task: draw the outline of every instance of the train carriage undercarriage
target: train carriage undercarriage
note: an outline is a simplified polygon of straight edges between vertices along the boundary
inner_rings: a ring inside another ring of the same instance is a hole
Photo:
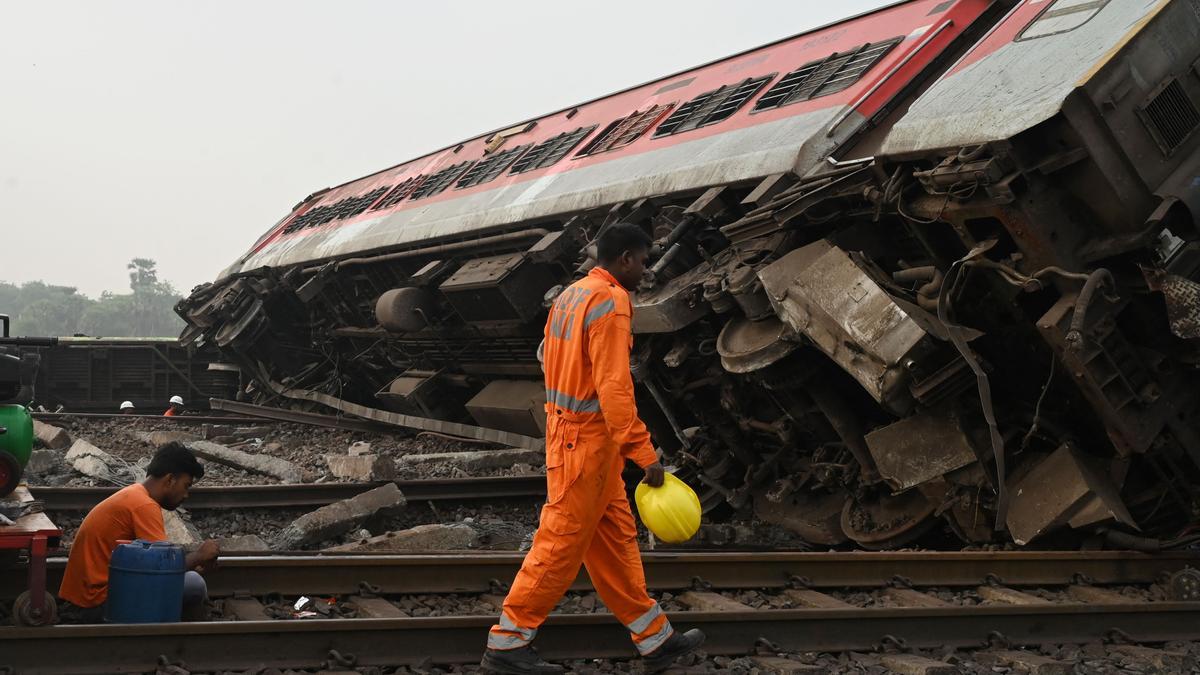
[[[1053,118],[1000,140],[932,150],[888,151],[887,135],[902,106],[813,169],[710,185],[509,224],[467,237],[445,237],[395,250],[359,252],[352,257],[244,271],[199,288],[176,309],[191,325],[183,339],[215,342],[255,383],[246,394],[262,404],[315,406],[307,391],[405,415],[467,423],[535,439],[542,433],[544,396],[536,354],[548,305],[563,287],[596,263],[590,242],[613,222],[633,222],[654,235],[653,267],[635,297],[633,374],[638,385],[639,409],[670,464],[695,487],[711,516],[747,515],[794,530],[815,545],[887,549],[916,542],[953,547],[1016,544],[1158,548],[1191,544],[1200,484],[1200,234],[1192,207],[1179,191],[1147,187],[1178,185],[1180,179],[1131,180],[1129,166],[1114,168],[1112,137],[1089,124],[1091,99],[1076,91]],[[1159,160],[1181,177],[1196,167],[1195,156],[1182,152]]]

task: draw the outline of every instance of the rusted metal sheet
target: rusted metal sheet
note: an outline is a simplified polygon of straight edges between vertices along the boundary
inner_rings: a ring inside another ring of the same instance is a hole
[[[1118,488],[1105,472],[1105,468],[1098,460],[1087,457],[1070,444],[1065,444],[1033,468],[1013,489],[1007,519],[1008,529],[1017,543],[1022,545],[1067,524],[1078,527],[1102,521],[1113,520],[1131,527],[1137,526],[1118,494]]]
[[[887,405],[897,404],[906,394],[905,359],[927,335],[843,250],[822,239],[794,251],[761,270],[759,275],[778,315],[794,331],[805,336],[855,378],[874,399]]]
[[[865,438],[881,477],[896,490],[907,489],[938,477],[976,461],[977,456],[967,435],[953,416],[928,412],[922,412],[868,433]]]

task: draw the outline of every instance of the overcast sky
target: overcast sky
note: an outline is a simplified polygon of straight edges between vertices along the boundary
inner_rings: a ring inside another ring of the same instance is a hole
[[[127,290],[126,263],[135,256],[157,259],[161,276],[183,291],[211,279],[310,192],[364,175],[474,135],[705,62],[885,4],[885,0],[721,2],[705,0],[606,0],[594,3],[535,1],[432,3],[367,1],[309,2],[36,1],[0,0],[0,281],[38,280],[75,286],[88,295]]]

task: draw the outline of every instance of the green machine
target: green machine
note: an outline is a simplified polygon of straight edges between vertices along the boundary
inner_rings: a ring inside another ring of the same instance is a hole
[[[1,333],[0,338],[0,499],[12,493],[20,482],[24,468],[28,462],[33,446],[33,427],[30,412],[22,402],[32,400],[32,387],[39,359],[35,352],[24,352],[20,347],[52,346],[57,343],[57,338],[14,338],[9,336],[9,316],[0,314]]]

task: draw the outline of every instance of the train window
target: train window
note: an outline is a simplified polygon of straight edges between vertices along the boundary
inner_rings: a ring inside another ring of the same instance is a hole
[[[385,186],[359,196],[344,198],[330,205],[319,206],[311,209],[293,219],[284,229],[284,233],[291,233],[303,229],[322,225],[356,216],[364,212],[377,200],[387,192],[389,188]]]
[[[486,183],[492,181],[502,173],[530,148],[532,144],[525,144],[503,151],[497,152],[479,161],[459,179],[456,185],[456,190]]]
[[[408,178],[395,186],[387,195],[372,208],[372,210],[380,210],[392,207],[410,195],[421,183],[425,177],[423,174],[415,177]]]
[[[416,200],[441,193],[445,190],[468,170],[473,163],[472,161],[466,161],[446,168],[431,175],[419,186],[412,192],[411,200]]]
[[[569,132],[562,133],[544,141],[519,158],[512,166],[509,174],[517,174],[550,166],[556,163],[572,150],[587,136],[596,129],[596,125],[586,127],[580,127]]]
[[[664,116],[674,107],[674,103],[651,106],[644,111],[636,111],[628,116],[614,121],[607,126],[604,131],[586,145],[577,153],[576,157],[590,156],[619,148],[631,143],[639,137],[651,126]]]
[[[1015,39],[1016,42],[1066,33],[1079,27],[1088,22],[1108,4],[1111,0],[1051,0],[1021,32]]]
[[[755,103],[754,112],[771,109],[836,93],[853,85],[894,47],[902,41],[902,36],[888,40],[865,44],[850,52],[834,53],[825,58],[807,63],[784,76]]]
[[[730,117],[761,89],[768,82],[774,78],[774,74],[758,78],[749,78],[739,83],[727,85],[699,95],[678,108],[658,126],[653,135],[655,138],[691,130],[704,126],[714,124]]]
[[[1200,114],[1186,91],[1177,79],[1171,78],[1139,108],[1140,116],[1164,154],[1169,156],[1189,138],[1200,125]]]

